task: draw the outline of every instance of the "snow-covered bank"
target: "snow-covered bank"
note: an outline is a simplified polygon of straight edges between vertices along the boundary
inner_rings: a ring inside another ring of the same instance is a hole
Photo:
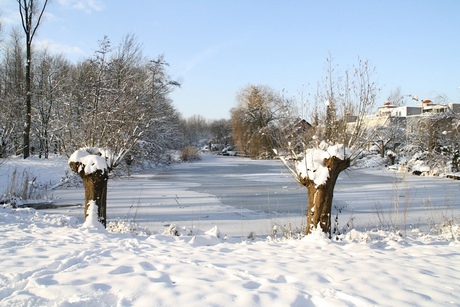
[[[82,229],[71,224],[76,221],[62,216],[45,215],[32,209],[7,209],[0,209],[0,256],[2,260],[2,269],[0,273],[0,305],[7,306],[272,306],[454,306],[460,304],[459,243],[439,237],[421,236],[399,236],[385,232],[351,233],[344,242],[334,242],[317,235],[298,240],[276,241],[271,240],[245,241],[221,240],[212,233],[177,237],[158,234],[134,237],[128,234],[109,233],[104,230]],[[72,226],[60,226],[65,221]]]
[[[3,194],[27,194],[21,196],[29,196],[35,190],[39,191],[39,199],[48,199],[52,197],[52,188],[61,183],[61,181],[68,177],[70,170],[65,159],[60,157],[55,157],[51,159],[40,159],[36,157],[29,157],[26,161],[19,156],[6,159],[0,159],[0,199]],[[26,179],[29,183],[27,189],[24,189],[24,182]]]

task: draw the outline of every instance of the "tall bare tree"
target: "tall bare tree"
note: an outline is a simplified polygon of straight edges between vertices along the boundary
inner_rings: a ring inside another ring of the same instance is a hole
[[[23,134],[23,158],[25,159],[29,157],[30,153],[30,136],[32,112],[32,77],[31,73],[32,53],[32,42],[41,21],[48,2],[48,0],[44,0],[42,4],[39,0],[17,0],[19,7],[19,12],[21,17],[22,27],[25,33],[26,45],[26,67],[25,78],[25,118]]]

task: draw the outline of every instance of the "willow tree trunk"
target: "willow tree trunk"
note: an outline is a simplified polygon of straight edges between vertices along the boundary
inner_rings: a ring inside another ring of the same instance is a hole
[[[106,228],[106,217],[107,195],[108,171],[98,170],[90,174],[86,174],[82,169],[85,169],[82,167],[80,167],[81,163],[71,162],[70,166],[73,171],[79,174],[82,179],[85,191],[85,211],[84,213],[85,221],[88,216],[88,212],[90,201],[95,201],[98,208],[98,219],[101,224]]]
[[[318,186],[314,183],[314,181],[307,178],[300,179],[300,183],[307,188],[308,200],[306,231],[307,234],[311,233],[312,229],[318,226],[321,227],[322,231],[331,237],[331,214],[333,195],[336,182],[339,175],[342,171],[349,167],[350,163],[349,159],[342,160],[334,156],[324,160],[324,162],[329,171],[329,176],[325,183]]]

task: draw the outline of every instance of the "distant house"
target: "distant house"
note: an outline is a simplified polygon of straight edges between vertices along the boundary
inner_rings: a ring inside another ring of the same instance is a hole
[[[293,151],[299,152],[303,150],[303,145],[301,144],[307,143],[312,139],[314,131],[313,126],[304,119],[299,119],[293,123],[289,125],[283,129],[284,139],[281,143],[288,142],[290,149],[295,150]]]
[[[404,117],[421,114],[421,108],[416,106],[417,107],[401,106],[395,106],[390,103],[392,102],[386,102],[384,105],[378,108],[377,115],[379,117],[389,116],[398,117]]]
[[[311,138],[313,133],[313,126],[304,119],[301,119],[289,128],[290,130],[288,136],[288,140],[292,140],[301,138],[303,140],[307,140]]]
[[[427,143],[429,133],[433,134],[432,129],[439,129],[448,130],[449,125],[452,125],[453,114],[460,114],[460,104],[456,103],[444,104],[436,104],[429,100],[424,100],[420,105],[414,106],[394,106],[391,102],[387,102],[378,108],[376,113],[363,118],[361,124],[368,129],[378,130],[372,128],[392,128],[386,132],[388,138],[394,135],[394,138],[401,137],[401,133],[406,134],[402,137],[407,137],[410,133],[418,131],[421,128],[427,130]],[[356,126],[358,117],[347,115],[347,129],[348,133],[352,133]],[[367,146],[372,146],[378,142],[382,142],[376,133],[375,138],[372,138]],[[383,151],[387,145],[384,144],[381,149]],[[431,129],[434,123],[436,127]],[[396,141],[393,146],[397,145]],[[447,116],[440,116],[444,114]]]
[[[402,123],[407,122],[410,117],[410,122],[414,122],[416,118],[420,118],[422,116],[428,116],[443,113],[460,113],[460,104],[456,103],[444,104],[435,104],[430,100],[424,100],[421,105],[415,106],[396,106],[389,102],[385,102],[383,106],[378,107],[376,114],[371,115],[364,117],[364,123],[368,128],[375,127],[383,127],[392,125],[395,122]],[[348,130],[352,129],[356,123],[357,117],[348,115],[347,120]]]

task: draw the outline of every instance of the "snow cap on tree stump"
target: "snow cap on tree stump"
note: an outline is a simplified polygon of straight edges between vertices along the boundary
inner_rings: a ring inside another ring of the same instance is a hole
[[[113,156],[112,152],[108,149],[94,148],[83,148],[75,151],[69,158],[68,163],[74,172],[79,174],[83,173],[88,175],[93,173],[99,170],[103,173],[109,172],[111,170],[113,162]]]
[[[317,187],[325,183],[329,177],[329,170],[326,165],[325,161],[330,158],[335,157],[343,161],[349,154],[349,150],[344,145],[340,144],[329,146],[325,143],[321,143],[319,148],[315,148],[307,149],[305,153],[305,157],[301,160],[296,163],[297,176],[303,179],[308,179],[313,181]]]

